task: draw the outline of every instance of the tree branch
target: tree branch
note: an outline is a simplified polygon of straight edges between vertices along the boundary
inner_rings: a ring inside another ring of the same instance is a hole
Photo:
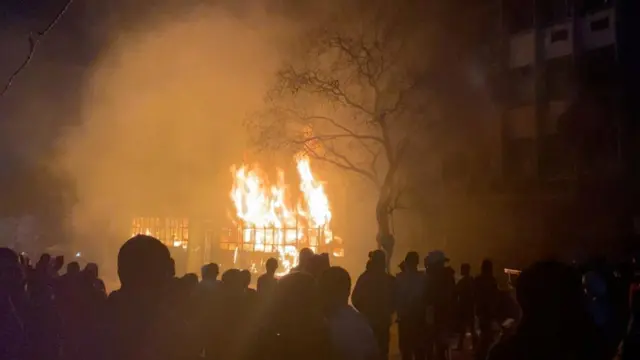
[[[367,81],[377,94],[380,92],[377,82],[382,72],[380,64],[376,66],[373,55],[370,49],[366,46],[362,37],[358,40],[346,39],[340,36],[335,36],[329,40],[329,45],[336,47],[344,53],[349,58],[349,62],[356,66],[358,72],[365,77]],[[357,46],[353,45],[357,42]]]
[[[8,91],[14,81],[19,75],[29,64],[33,58],[37,47],[47,34],[56,26],[66,13],[72,4],[74,0],[68,0],[57,14],[48,24],[45,29],[37,32],[30,32],[28,40],[29,42],[29,51],[27,56],[17,69],[12,73],[5,84],[1,93],[0,92],[0,97],[3,97]]]
[[[280,108],[280,110],[288,113],[302,121],[307,123],[312,122],[315,120],[326,122],[340,130],[344,131],[349,136],[341,136],[339,137],[346,138],[350,137],[358,141],[363,148],[373,156],[377,158],[379,156],[379,152],[372,151],[369,145],[365,141],[369,140],[375,142],[376,144],[384,146],[384,139],[378,136],[363,134],[359,134],[330,117],[317,115],[309,116],[303,115],[294,110],[285,108]]]
[[[351,139],[351,138],[359,140],[371,140],[370,137],[363,135],[339,134],[328,134],[324,135],[321,135],[305,137],[304,139],[299,141],[294,139],[293,143],[302,144],[307,142],[318,141],[322,142],[332,140],[342,139],[346,138]]]
[[[281,77],[288,82],[288,86],[295,93],[305,86],[311,87],[311,92],[319,93],[330,96],[346,105],[350,106],[370,116],[374,116],[374,113],[352,99],[340,88],[340,81],[333,79],[322,80],[315,72],[307,71],[300,73],[296,71],[293,67],[289,67],[288,69],[280,73]]]
[[[336,121],[330,118],[322,116],[310,116],[308,117],[302,117],[301,120],[308,121],[318,120],[322,120],[328,122],[332,125],[341,130],[351,137],[355,139],[365,140],[369,140],[374,141],[382,145],[384,141],[383,139],[377,136],[371,135],[358,134],[344,126],[340,124]]]
[[[374,175],[356,166],[344,156],[336,153],[335,150],[329,150],[332,154],[345,162],[346,163],[342,163],[333,159],[328,158],[324,156],[319,155],[314,149],[310,147],[305,144],[305,152],[312,157],[317,160],[326,162],[344,170],[350,171],[358,174],[366,178],[371,181],[378,187],[378,182]]]

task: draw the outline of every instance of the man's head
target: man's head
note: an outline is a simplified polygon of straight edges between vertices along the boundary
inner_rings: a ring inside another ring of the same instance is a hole
[[[274,316],[276,323],[282,324],[291,331],[299,331],[301,325],[308,326],[310,321],[315,321],[321,314],[320,298],[318,292],[317,281],[311,274],[304,272],[293,272],[281,278],[274,290],[273,296]]]
[[[245,269],[240,272],[241,279],[242,285],[244,288],[248,288],[251,283],[251,273],[250,271]]]
[[[145,235],[136,235],[125,243],[120,249],[118,256],[118,274],[123,288],[154,288],[162,286],[168,283],[173,276],[173,262],[168,249],[164,244],[157,239],[153,237]]]
[[[324,305],[330,307],[334,306],[347,305],[351,289],[351,279],[347,271],[341,267],[333,266],[323,272],[319,280],[319,290],[324,301]]]
[[[36,265],[37,268],[43,270],[47,270],[51,265],[51,257],[49,254],[45,253],[41,255]]]
[[[411,251],[406,254],[404,262],[404,270],[407,271],[412,271],[410,270],[416,271],[418,267],[419,263],[419,255],[416,251]]]
[[[493,275],[493,262],[489,259],[484,259],[481,265],[481,274],[484,275]]]
[[[471,267],[470,264],[466,263],[463,263],[461,266],[461,275],[464,276],[469,276],[471,271]]]
[[[194,273],[187,273],[179,280],[181,281],[183,285],[185,290],[190,293],[194,291],[197,288],[198,284],[198,278],[196,274]]]
[[[319,278],[324,270],[330,268],[326,266],[326,262],[324,257],[319,254],[315,254],[311,259],[309,263],[309,266],[305,270],[316,278]]]
[[[225,271],[222,275],[221,280],[224,287],[229,290],[235,291],[242,290],[243,286],[243,281],[242,276],[240,270],[236,269],[230,269]]]
[[[304,248],[300,250],[299,257],[299,267],[304,268],[308,267],[314,256],[315,255],[313,251],[309,248]]]
[[[267,260],[265,264],[266,272],[270,274],[275,274],[275,273],[278,268],[279,264],[278,265],[278,260],[272,257]]]
[[[384,251],[382,250],[375,250],[370,253],[370,257],[368,267],[369,265],[370,270],[377,271],[382,271],[386,270],[386,255]]]
[[[325,252],[326,253],[322,253],[319,255],[321,260],[321,266],[323,270],[323,271],[329,269],[331,266],[331,261],[330,256],[329,254]]]
[[[12,250],[8,248],[0,248],[0,292],[15,293],[24,290],[24,281],[25,279],[23,271],[20,265],[18,255]]]
[[[211,263],[204,265],[201,269],[202,280],[215,281],[219,275],[219,268],[218,264],[214,263]]]
[[[63,268],[64,264],[64,256],[56,256],[53,262],[53,270],[57,273]]]
[[[90,278],[94,279],[97,279],[99,275],[99,271],[98,266],[96,263],[89,263],[85,266],[84,273],[87,274]]]
[[[427,257],[425,259],[425,265],[426,267],[431,269],[444,267],[445,265],[449,260],[442,251],[438,250],[436,250],[428,253]]]
[[[80,266],[78,262],[77,262],[74,261],[67,264],[67,268],[66,273],[70,275],[76,275],[80,273]]]

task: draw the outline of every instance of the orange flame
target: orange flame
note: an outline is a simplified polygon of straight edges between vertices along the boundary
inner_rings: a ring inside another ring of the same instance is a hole
[[[331,218],[330,204],[322,182],[316,179],[312,172],[309,160],[306,156],[298,155],[296,159],[300,185],[301,198],[296,207],[287,205],[288,194],[283,171],[279,169],[276,184],[270,186],[266,175],[256,166],[250,168],[245,165],[238,168],[232,167],[234,179],[231,195],[236,211],[236,216],[243,224],[242,243],[253,245],[253,251],[278,253],[282,273],[287,273],[297,262],[298,252],[297,243],[304,238],[311,249],[317,252],[319,246],[331,242],[332,234],[330,226]]]

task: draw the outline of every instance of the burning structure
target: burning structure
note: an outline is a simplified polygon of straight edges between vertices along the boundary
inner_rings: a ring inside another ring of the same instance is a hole
[[[270,183],[265,173],[256,165],[250,167],[246,165],[232,168],[234,183],[230,194],[235,208],[232,218],[235,228],[227,229],[222,236],[220,243],[221,250],[233,253],[233,262],[254,269],[261,265],[269,257],[279,258],[282,273],[286,273],[296,264],[299,251],[306,246],[318,253],[327,253],[334,257],[343,257],[344,253],[341,239],[333,234],[331,227],[331,214],[330,204],[323,183],[314,177],[308,157],[298,154],[296,161],[299,184],[298,191],[292,191],[285,181],[284,171],[278,169],[276,183]]]
[[[176,262],[177,273],[196,272],[204,263],[217,262],[224,268],[231,266],[259,271],[268,258],[276,257],[280,264],[280,274],[286,273],[297,264],[299,251],[306,247],[317,253],[327,253],[334,258],[344,256],[342,240],[333,234],[331,226],[332,211],[324,186],[313,174],[308,157],[296,156],[296,164],[299,186],[293,187],[286,183],[284,170],[278,169],[275,183],[270,182],[266,173],[257,165],[232,167],[233,182],[230,196],[235,211],[230,215],[233,226],[221,229],[215,226],[224,222],[207,220],[202,216],[155,216],[133,217],[131,225],[131,235],[144,234],[156,237],[169,247]]]

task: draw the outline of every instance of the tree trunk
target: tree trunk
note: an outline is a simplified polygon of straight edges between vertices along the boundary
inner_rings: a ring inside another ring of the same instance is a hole
[[[376,217],[378,225],[378,229],[377,240],[378,248],[386,252],[387,269],[390,270],[390,261],[393,254],[395,239],[390,229],[389,196],[385,196],[380,198],[376,207]]]

